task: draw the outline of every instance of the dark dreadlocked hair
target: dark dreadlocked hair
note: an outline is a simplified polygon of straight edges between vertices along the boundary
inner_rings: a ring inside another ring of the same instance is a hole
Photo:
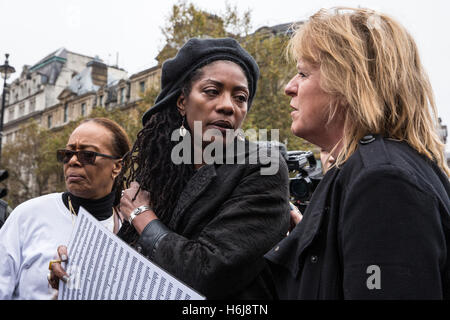
[[[142,189],[149,192],[151,203],[156,215],[163,223],[168,224],[182,191],[194,173],[194,164],[174,164],[171,158],[171,151],[178,141],[171,141],[172,132],[179,129],[184,121],[176,106],[171,106],[154,114],[146,123],[142,130],[138,133],[137,138],[130,152],[124,157],[122,170],[118,178],[121,188],[117,188],[116,196],[120,198],[121,190],[129,187],[132,181],[137,181]],[[190,94],[194,82],[202,75],[201,67],[190,74],[182,86],[181,91],[186,97]],[[138,240],[138,234],[132,226],[126,226],[121,237],[132,245]],[[189,131],[187,123],[184,124]]]
[[[153,114],[139,133],[130,153],[124,158],[122,170],[118,178],[123,189],[128,188],[132,181],[137,181],[140,187],[137,193],[142,189],[149,192],[152,207],[160,220],[165,224],[169,223],[181,193],[189,180],[195,173],[193,164],[174,164],[171,158],[171,151],[179,141],[171,141],[171,137],[174,130],[178,130],[182,124],[190,131],[187,121],[183,123],[183,119],[175,104]],[[203,74],[203,67],[218,61],[213,59],[206,59],[198,68],[191,72],[183,82],[179,92],[186,97],[190,95],[193,85]],[[135,244],[139,236],[133,227],[128,225],[120,235],[124,240],[133,245]],[[120,198],[122,188],[117,188],[116,197]]]
[[[182,123],[182,118],[176,108],[167,108],[153,115],[142,130],[138,134],[137,139],[125,164],[126,168],[129,169],[129,174],[125,181],[127,188],[132,181],[136,181],[140,184],[140,188],[149,192],[152,205],[157,216],[163,223],[167,224],[174,209],[180,194],[187,182],[191,177],[194,171],[193,166],[188,164],[184,164],[178,165],[174,164],[171,158],[171,151],[178,141],[171,141],[172,132],[180,127]]]

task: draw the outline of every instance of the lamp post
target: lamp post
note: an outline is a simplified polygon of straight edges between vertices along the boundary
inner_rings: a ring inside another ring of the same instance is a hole
[[[0,119],[0,159],[1,161],[2,142],[3,130],[4,112],[6,100],[6,94],[7,94],[9,90],[6,81],[9,77],[9,75],[15,72],[15,71],[14,67],[10,66],[8,62],[9,54],[5,54],[6,59],[4,64],[0,66],[0,72],[4,80],[2,98],[1,106]]]
[[[439,134],[439,135],[443,143],[445,144],[447,143],[447,139],[448,133],[447,126],[442,123],[442,119],[440,117],[438,118],[439,124],[438,130]]]

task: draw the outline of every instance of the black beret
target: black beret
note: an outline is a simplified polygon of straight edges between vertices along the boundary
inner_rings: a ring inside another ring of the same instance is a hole
[[[218,60],[227,60],[235,62],[242,67],[248,80],[249,92],[248,108],[249,110],[256,91],[259,74],[259,69],[257,64],[253,57],[244,49],[240,45],[235,39],[230,38],[206,39],[192,38],[185,43],[174,58],[166,60],[162,65],[161,86],[161,90],[156,99],[154,106],[145,112],[142,120],[144,125],[149,120],[152,115],[166,107],[174,105],[181,92],[181,87],[186,79],[192,72],[208,63]]]

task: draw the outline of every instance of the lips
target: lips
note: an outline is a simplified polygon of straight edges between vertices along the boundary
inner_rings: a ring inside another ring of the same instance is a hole
[[[223,133],[230,129],[234,129],[232,123],[226,120],[218,120],[213,122],[212,122],[208,125],[211,127],[219,130]]]
[[[220,127],[226,129],[233,129],[231,122],[224,120],[219,120],[211,123],[211,125],[218,127]]]
[[[79,174],[72,173],[68,175],[67,174],[66,181],[70,183],[71,182],[78,182],[84,180],[85,178],[84,176]]]
[[[291,112],[291,117],[293,117],[297,114],[299,110],[292,105],[289,106],[294,110]]]

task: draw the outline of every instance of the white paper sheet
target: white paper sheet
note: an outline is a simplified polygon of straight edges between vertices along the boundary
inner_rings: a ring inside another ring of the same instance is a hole
[[[69,261],[65,267],[71,279],[65,284],[60,280],[58,299],[63,300],[204,300],[205,298],[148,260],[103,226],[89,213],[84,208],[80,207],[75,228],[68,246]]]

